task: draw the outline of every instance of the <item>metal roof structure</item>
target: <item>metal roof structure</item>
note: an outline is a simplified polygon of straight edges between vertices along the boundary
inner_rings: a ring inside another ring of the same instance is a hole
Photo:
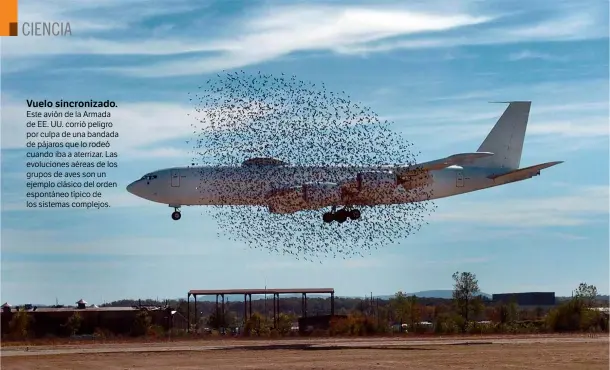
[[[191,318],[190,299],[193,295],[196,308],[197,302],[197,296],[204,295],[216,295],[216,313],[217,317],[225,317],[225,295],[244,295],[244,326],[248,318],[252,316],[252,295],[272,295],[273,317],[274,327],[277,328],[280,311],[280,294],[301,294],[301,308],[303,317],[307,317],[307,294],[330,294],[330,308],[331,316],[334,316],[334,308],[335,292],[334,288],[284,288],[280,289],[266,288],[262,289],[224,289],[202,290],[189,290],[187,297],[187,310],[188,330],[190,333]],[[195,323],[199,323],[199,318],[198,311],[194,310],[195,319]],[[219,298],[221,298],[221,304],[219,307]]]
[[[220,289],[210,290],[191,290],[187,293],[194,296],[201,295],[237,295],[246,294],[250,295],[275,294],[334,294],[334,288],[302,288],[280,289],[274,289],[268,288],[266,289],[228,289],[224,290]]]

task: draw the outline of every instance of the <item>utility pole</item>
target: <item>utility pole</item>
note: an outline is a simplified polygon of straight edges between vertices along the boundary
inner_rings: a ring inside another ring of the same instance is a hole
[[[376,307],[377,323],[378,328],[380,325],[380,320],[379,303],[379,297],[377,297],[376,300]]]

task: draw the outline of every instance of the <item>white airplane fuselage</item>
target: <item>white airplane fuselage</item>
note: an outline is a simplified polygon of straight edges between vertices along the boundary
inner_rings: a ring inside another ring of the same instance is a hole
[[[148,200],[169,205],[176,209],[171,218],[180,219],[179,207],[196,205],[265,206],[273,213],[287,213],[332,207],[332,211],[324,215],[325,222],[331,222],[336,207],[344,207],[345,211],[339,211],[336,221],[343,222],[348,214],[351,219],[360,219],[360,211],[353,207],[411,203],[447,197],[523,180],[539,175],[541,170],[563,162],[549,162],[524,168],[520,167],[521,157],[531,102],[511,102],[476,152],[455,154],[448,157],[410,166],[361,167],[337,166],[320,167],[291,165],[278,159],[268,158],[249,158],[241,166],[199,167],[175,167],[151,172],[130,184],[126,189],[131,193]]]
[[[306,183],[326,182],[335,183],[348,182],[360,173],[371,171],[392,171],[390,167],[310,167],[288,166],[258,166],[253,168],[247,167],[179,167],[160,170],[149,174],[129,185],[128,190],[148,200],[169,205],[173,207],[201,205],[236,205],[267,206],[268,194],[277,189],[298,187]],[[430,181],[416,192],[409,192],[399,185],[389,195],[377,192],[351,205],[358,206],[381,204],[398,204],[442,198],[501,185],[487,176],[508,172],[504,169],[453,166],[440,170],[430,171]]]

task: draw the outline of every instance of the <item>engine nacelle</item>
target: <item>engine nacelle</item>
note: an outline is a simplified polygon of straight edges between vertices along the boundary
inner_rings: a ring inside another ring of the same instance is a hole
[[[303,191],[301,187],[291,187],[293,188],[279,189],[273,191],[267,195],[267,200],[270,213],[285,214],[293,213],[302,209],[304,205],[303,196]]]
[[[357,188],[360,193],[369,197],[373,196],[383,198],[393,194],[398,184],[398,179],[395,173],[387,171],[371,171],[357,174]]]
[[[402,179],[401,183],[405,190],[418,189],[424,188],[424,187],[432,184],[432,175],[427,171],[423,171],[419,172],[415,171],[413,173],[409,173],[404,175]]]
[[[309,208],[318,208],[340,203],[342,198],[342,194],[340,186],[335,183],[310,183],[303,186],[303,199]]]

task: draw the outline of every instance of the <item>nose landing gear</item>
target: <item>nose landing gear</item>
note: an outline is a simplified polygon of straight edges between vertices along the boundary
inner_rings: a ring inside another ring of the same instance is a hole
[[[174,207],[174,211],[171,216],[173,220],[178,221],[176,220],[180,220],[181,216],[180,207],[178,206],[174,206],[170,205],[170,207]]]

